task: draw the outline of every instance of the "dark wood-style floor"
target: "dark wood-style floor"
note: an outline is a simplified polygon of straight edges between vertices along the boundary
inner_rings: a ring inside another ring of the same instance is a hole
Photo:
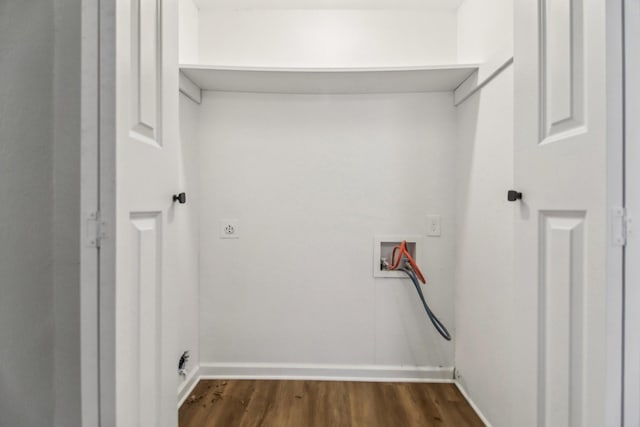
[[[384,383],[312,381],[232,380],[202,380],[196,387],[181,407],[179,413],[180,427],[245,426],[303,427],[380,426],[388,427],[423,426],[452,426],[459,427],[484,425],[453,383]]]

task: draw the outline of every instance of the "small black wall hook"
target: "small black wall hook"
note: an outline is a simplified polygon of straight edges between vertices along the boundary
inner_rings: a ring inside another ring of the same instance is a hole
[[[513,202],[517,200],[522,200],[523,196],[523,194],[514,190],[509,190],[507,196],[507,200],[511,202]]]
[[[185,204],[186,202],[186,193],[182,192],[181,193],[173,195],[173,202],[178,202],[181,204]]]

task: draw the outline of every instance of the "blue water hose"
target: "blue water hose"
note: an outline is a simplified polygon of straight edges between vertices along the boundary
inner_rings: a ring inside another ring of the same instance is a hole
[[[447,329],[444,325],[434,314],[431,310],[428,305],[421,289],[420,284],[413,270],[410,267],[397,269],[400,271],[402,271],[409,276],[412,281],[425,309],[426,312],[433,325],[438,332],[442,337],[448,341],[451,341],[451,336]]]

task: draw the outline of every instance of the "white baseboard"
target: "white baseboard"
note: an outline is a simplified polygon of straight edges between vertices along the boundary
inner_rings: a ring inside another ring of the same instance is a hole
[[[476,413],[481,420],[487,427],[492,427],[488,420],[480,410],[473,400],[470,397],[463,386],[459,381],[455,381],[456,386],[472,408]]]
[[[178,410],[182,404],[193,390],[199,381],[201,377],[200,372],[200,366],[195,366],[191,371],[186,378],[178,388]]]
[[[262,379],[301,380],[354,381],[384,381],[389,382],[393,381],[408,382],[453,382],[453,367],[420,367],[365,365],[300,364],[250,363],[205,363],[200,365],[200,376],[204,379]]]
[[[204,363],[194,368],[178,388],[178,409],[182,405],[201,379],[253,379],[343,381],[400,382],[432,382],[453,383],[453,367],[416,367],[377,365],[334,365],[312,364],[284,364],[262,363]]]

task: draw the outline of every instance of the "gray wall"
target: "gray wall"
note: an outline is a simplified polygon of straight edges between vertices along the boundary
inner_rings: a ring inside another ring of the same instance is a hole
[[[53,414],[53,348],[52,225],[52,189],[53,117],[52,110],[53,82],[52,78],[54,33],[53,2],[46,0],[0,0],[0,427],[50,426]]]
[[[78,252],[79,198],[79,117],[80,15],[79,0],[0,0],[0,427],[69,426],[79,425],[80,393],[79,389]]]
[[[54,323],[55,327],[54,340],[54,425],[60,427],[72,427],[81,425],[80,356],[80,252],[79,230],[80,224],[80,152],[81,46],[81,0],[55,0],[55,36],[53,84],[54,102],[54,121],[53,184],[54,188],[53,209],[53,247]]]

